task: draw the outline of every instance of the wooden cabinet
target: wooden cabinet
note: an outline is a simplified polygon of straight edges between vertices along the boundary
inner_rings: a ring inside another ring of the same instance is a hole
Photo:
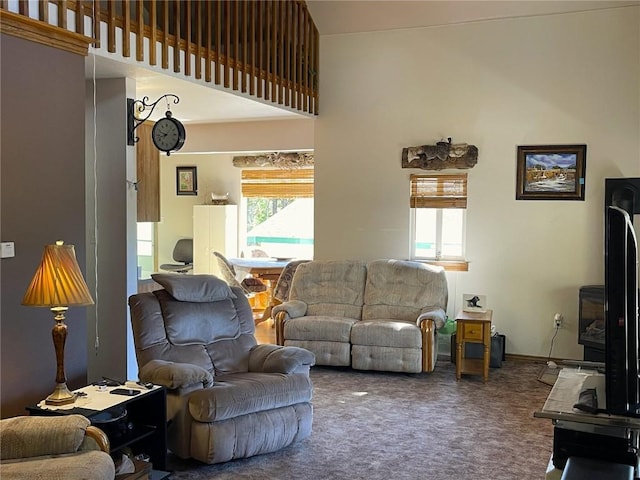
[[[217,251],[228,257],[237,257],[238,239],[238,205],[194,205],[193,210],[193,218],[194,274],[211,274],[218,275],[217,263],[213,252]]]
[[[137,192],[137,222],[160,222],[160,174],[159,170],[160,152],[154,145],[152,140],[151,133],[153,127],[153,123],[149,124],[145,123],[138,126],[135,132],[139,139],[136,145]]]

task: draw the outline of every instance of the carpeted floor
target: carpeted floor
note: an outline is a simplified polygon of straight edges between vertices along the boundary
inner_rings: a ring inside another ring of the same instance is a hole
[[[169,467],[174,471],[171,480],[238,479],[340,479],[385,480],[392,479],[467,480],[510,480],[543,479],[552,448],[552,426],[550,421],[533,418],[533,412],[541,408],[551,387],[537,380],[544,365],[538,363],[510,360],[497,369],[491,369],[489,381],[484,385],[480,376],[464,376],[460,382],[455,381],[455,367],[446,360],[439,360],[436,371],[430,374],[412,375],[314,367],[311,374],[314,385],[314,431],[308,439],[274,453],[217,465],[207,465],[191,460],[181,460],[170,454]]]

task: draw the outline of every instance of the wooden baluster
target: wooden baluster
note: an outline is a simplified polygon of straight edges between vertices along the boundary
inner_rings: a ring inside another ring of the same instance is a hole
[[[144,9],[144,1],[139,1],[135,3],[136,11],[136,21],[137,25],[136,32],[136,57],[137,61],[144,61],[144,14],[143,16]]]
[[[61,0],[58,5],[58,26],[63,29],[67,29],[67,0]],[[29,16],[28,15],[28,7],[27,7],[25,15]]]
[[[221,1],[223,0],[217,0],[215,4],[215,9],[216,13],[215,22],[216,27],[215,36],[215,53],[216,57],[215,62],[215,69],[214,76],[216,85],[220,85],[221,81],[220,76],[220,68],[222,64],[221,56],[222,40],[222,17],[223,11]]]
[[[300,34],[299,25],[299,3],[295,2],[292,6],[293,10],[292,27],[293,27],[292,46],[292,50],[293,56],[291,64],[292,64],[291,93],[291,108],[296,108],[297,104],[297,91],[299,78],[298,75],[298,70],[297,66],[299,61],[299,32]]]
[[[278,102],[281,106],[284,102],[283,98],[285,86],[284,75],[285,42],[286,40],[285,31],[286,27],[285,22],[285,12],[287,8],[286,2],[282,1],[280,3],[279,19],[280,29],[279,27],[278,50]]]
[[[258,55],[256,60],[257,70],[256,78],[257,84],[257,94],[258,98],[262,98],[263,94],[262,71],[264,50],[263,52],[263,40],[264,30],[263,26],[264,22],[264,3],[258,0],[257,8],[258,6],[256,20],[258,23],[258,35],[256,39],[257,43],[257,49]]]
[[[290,106],[291,96],[291,50],[293,30],[291,25],[292,19],[292,3],[287,2],[286,6],[285,25],[285,53],[284,62],[285,66],[284,75],[284,81],[286,81],[285,97],[284,101],[286,106]]]
[[[298,4],[299,13],[298,20],[298,25],[299,31],[297,49],[297,102],[296,107],[298,110],[302,110],[302,100],[303,70],[302,66],[303,62],[303,54],[304,34],[305,30],[304,25],[305,18],[304,13],[304,8],[302,4]]]
[[[192,43],[191,38],[192,27],[191,4],[191,0],[184,0],[185,2],[185,41],[184,57],[185,67],[185,76],[191,76],[191,47]]]
[[[196,40],[195,63],[195,79],[202,79],[202,56],[203,52],[202,41],[202,24],[203,20],[202,11],[202,3],[200,0],[196,0],[196,16],[195,20],[196,24]]]
[[[42,22],[49,23],[49,11],[48,7],[50,2],[38,2],[38,12],[39,18]],[[0,4],[1,8],[7,9],[7,0],[3,0]]]
[[[150,57],[149,59],[150,65],[157,65],[157,53],[156,49],[157,37],[157,0],[151,0],[150,5],[150,30],[151,28],[149,47]]]
[[[130,34],[131,30],[130,7],[130,0],[122,0],[123,16],[122,40],[123,44],[123,56],[128,58],[130,55]]]
[[[318,90],[319,82],[319,33],[316,27],[314,30],[314,61],[313,63],[314,67],[313,90],[314,107],[313,112],[316,116],[319,113],[318,104],[319,88]]]
[[[249,93],[251,96],[255,95],[256,71],[256,44],[257,40],[256,35],[256,25],[259,20],[257,14],[256,1],[250,1],[250,25],[251,31],[250,38],[249,61],[250,68],[249,79]]]
[[[264,17],[265,25],[265,40],[264,51],[265,57],[264,68],[265,72],[264,93],[264,100],[270,100],[270,92],[269,87],[271,67],[271,51],[270,47],[271,29],[271,13],[272,3],[269,1],[265,1]]]
[[[175,1],[173,2],[174,10],[174,33],[173,54],[174,60],[173,71],[177,73],[180,72],[180,54],[181,16],[180,2]]]
[[[242,5],[242,27],[241,31],[242,57],[242,61],[240,70],[241,78],[241,90],[244,94],[247,90],[247,58],[248,44],[247,46],[248,38],[248,2],[243,0]]]
[[[231,21],[230,4],[225,2],[224,7],[225,31],[223,50],[224,48],[224,87],[229,88],[230,86],[230,74],[229,70],[230,66],[230,54],[231,32]]]
[[[278,71],[277,66],[278,58],[277,53],[278,25],[278,20],[279,0],[273,0],[271,10],[271,26],[272,30],[270,50],[271,50],[270,76],[271,82],[271,101],[275,103],[277,96],[277,85],[276,76]]]
[[[84,10],[83,1],[77,0],[75,4],[75,32],[84,35],[85,32],[84,27]]]
[[[302,97],[303,103],[302,107],[304,111],[308,111],[309,78],[310,58],[309,54],[310,34],[310,21],[307,8],[304,5],[303,10],[304,39],[303,44],[304,48],[303,53],[303,83],[304,91],[302,92],[303,98]]]
[[[163,12],[162,19],[163,24],[162,27],[162,56],[161,60],[163,69],[169,69],[169,61],[168,48],[169,38],[168,34],[169,30],[169,0],[164,0],[162,4],[162,8]]]
[[[212,2],[207,1],[206,4],[206,37],[205,60],[205,82],[212,82],[211,69],[211,65],[213,61],[215,65],[215,60],[213,57],[212,44],[213,38],[212,34],[213,14]]]
[[[107,13],[107,35],[108,33],[107,48],[108,52],[113,53],[116,51],[115,44],[116,20],[115,0],[107,3],[108,8]]]
[[[29,17],[29,4],[28,0],[19,0],[18,5],[18,10],[19,14],[25,16]],[[49,3],[47,0],[45,3]],[[59,10],[60,12],[60,8],[59,6]]]
[[[94,41],[94,48],[100,48],[101,41],[100,40],[101,37],[100,32],[101,19],[100,2],[92,2],[92,19],[93,25],[92,25]]]
[[[239,2],[235,0],[232,4],[233,23],[232,40],[233,47],[232,50],[233,54],[232,57],[233,63],[229,64],[232,66],[232,87],[233,91],[238,90],[238,82],[239,48]]]

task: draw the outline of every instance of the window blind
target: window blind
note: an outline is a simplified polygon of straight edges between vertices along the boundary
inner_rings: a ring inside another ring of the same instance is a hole
[[[414,175],[410,177],[411,188],[410,199],[410,208],[466,208],[467,204],[467,174],[425,175]]]
[[[312,198],[314,195],[314,169],[306,169],[284,170],[265,169],[261,170],[250,170],[246,169],[242,171],[241,181],[242,187],[242,196],[247,197],[276,198]]]

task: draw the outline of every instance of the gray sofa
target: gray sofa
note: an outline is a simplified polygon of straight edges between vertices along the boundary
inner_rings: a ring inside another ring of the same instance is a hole
[[[437,355],[437,328],[444,326],[448,296],[446,276],[443,268],[410,261],[388,260],[376,260],[368,263],[357,261],[345,260],[341,261],[314,261],[300,265],[294,275],[288,301],[273,308],[273,317],[276,323],[276,342],[281,345],[302,347],[314,353],[317,365],[349,366],[355,369],[416,373],[434,371]]]
[[[250,306],[242,289],[228,286],[222,279],[209,275],[153,274],[153,278],[163,289],[131,296],[129,302],[140,380],[165,386],[167,390],[168,444],[171,451],[181,458],[192,458],[211,464],[275,451],[310,435],[312,426],[312,386],[308,371],[314,362],[313,353],[302,349],[263,344],[258,345],[254,336],[255,326]]]

